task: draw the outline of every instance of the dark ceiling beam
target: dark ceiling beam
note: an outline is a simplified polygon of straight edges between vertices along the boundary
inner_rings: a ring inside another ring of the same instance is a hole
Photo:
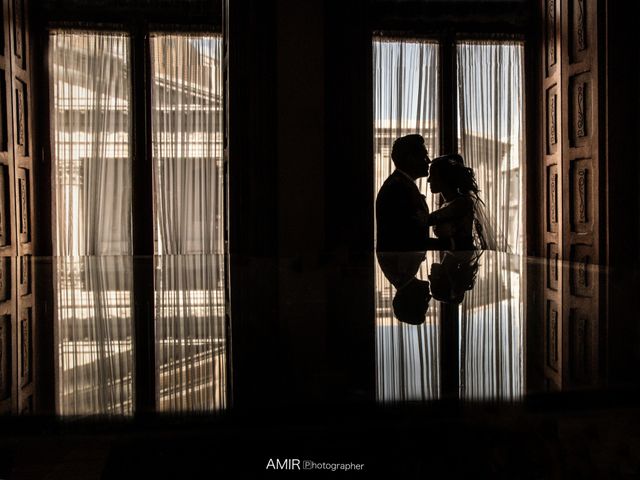
[[[103,25],[107,30],[115,25],[141,24],[154,25],[156,30],[170,30],[178,26],[188,30],[222,31],[222,0],[157,0],[153,1],[145,0],[122,0],[108,1],[86,0],[41,0],[37,2],[38,8],[34,9],[34,15],[38,17],[39,23],[49,26],[67,27],[71,26],[92,28]]]
[[[370,0],[371,16],[371,26],[374,31],[394,31],[422,35],[435,34],[452,31],[472,34],[483,33],[525,33],[529,28],[534,14],[531,1],[451,1],[443,2],[375,0]]]

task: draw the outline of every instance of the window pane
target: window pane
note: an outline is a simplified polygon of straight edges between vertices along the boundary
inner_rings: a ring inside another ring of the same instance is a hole
[[[413,133],[421,134],[425,138],[426,146],[432,158],[439,154],[440,133],[439,118],[439,54],[438,43],[414,40],[377,40],[373,41],[374,125],[375,193],[377,193],[385,180],[394,169],[390,154],[393,141],[398,137]],[[427,185],[425,179],[420,179],[419,184],[422,193],[427,194]],[[435,205],[431,195],[426,195],[431,211]]]
[[[152,112],[155,210],[156,270],[155,286],[156,300],[156,348],[158,409],[162,411],[197,410],[216,410],[225,407],[226,389],[226,362],[224,266],[224,221],[222,146],[222,117],[221,36],[181,35],[156,35],[151,38],[152,68]]]
[[[457,45],[458,87],[458,135],[459,149],[467,164],[474,169],[480,190],[480,195],[493,221],[500,245],[516,253],[521,253],[523,240],[522,217],[522,180],[524,119],[523,114],[523,47],[520,43],[464,42]]]
[[[222,127],[221,36],[169,35],[155,35],[151,40],[153,77],[152,86],[153,148],[155,199],[156,254],[203,254],[223,253],[223,214]]]
[[[52,127],[55,213],[55,252],[59,255],[111,255],[131,253],[131,161],[129,139],[130,125],[129,121],[130,97],[129,41],[125,35],[87,34],[56,32],[50,35],[49,69],[52,82],[53,111],[51,119]]]

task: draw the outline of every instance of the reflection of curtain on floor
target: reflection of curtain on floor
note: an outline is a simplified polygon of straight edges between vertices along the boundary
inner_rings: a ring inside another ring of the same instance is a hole
[[[57,413],[61,415],[107,414],[120,415],[131,415],[133,411],[134,385],[133,329],[132,314],[132,287],[131,283],[132,267],[131,257],[57,257],[55,261],[57,314],[56,318],[58,387],[57,394]]]
[[[386,39],[378,39],[373,42],[374,122],[375,190],[376,194],[385,180],[394,169],[391,157],[391,149],[394,139],[404,135],[418,133],[424,137],[429,154],[432,158],[438,154],[439,148],[438,81],[439,59],[437,42],[416,40]],[[424,179],[420,179],[419,184],[422,193],[427,194],[427,185]],[[433,195],[428,195],[428,202],[431,209],[435,206]]]
[[[157,401],[159,411],[212,411],[226,407],[226,344],[224,278],[222,128],[221,36],[181,35],[154,35],[151,40],[152,70],[152,105],[156,242],[156,320]]]
[[[421,401],[435,399],[440,397],[439,356],[439,303],[432,300],[424,323],[418,326],[401,323],[393,315],[392,302],[396,291],[376,262],[376,348],[377,402],[388,403],[403,401]],[[433,261],[434,252],[429,252],[426,261],[422,263],[418,277],[426,281],[428,265]]]
[[[517,400],[524,394],[524,321],[521,291],[520,257],[504,253],[487,251],[481,257],[475,287],[467,293],[460,309],[461,315],[461,394],[463,398],[475,400],[486,399]]]
[[[185,410],[189,411],[216,410],[225,407],[226,390],[225,307],[223,279],[219,277],[222,257],[213,255],[167,256],[157,256],[156,299],[156,326],[159,403],[159,411],[170,411]]]

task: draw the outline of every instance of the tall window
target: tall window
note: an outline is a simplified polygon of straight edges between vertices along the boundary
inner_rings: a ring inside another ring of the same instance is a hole
[[[431,158],[439,153],[440,138],[457,138],[457,150],[464,157],[466,164],[475,170],[481,197],[498,236],[498,249],[518,254],[522,252],[523,237],[522,224],[523,193],[522,184],[524,113],[524,86],[523,45],[517,42],[503,41],[458,41],[453,49],[443,49],[437,41],[380,38],[373,41],[374,95],[374,135],[375,193],[393,169],[390,153],[393,140],[410,132],[424,135]],[[520,259],[510,254],[490,254],[481,259],[475,287],[465,298],[460,307],[457,320],[460,324],[461,394],[467,398],[501,397],[510,398],[519,396],[522,390],[523,364]],[[390,386],[424,382],[425,378],[438,378],[435,374],[422,378],[411,365],[426,365],[425,359],[432,358],[437,368],[437,356],[416,347],[415,336],[426,338],[425,325],[437,325],[441,318],[433,301],[425,324],[420,326],[403,325],[394,319],[389,305],[397,291],[378,270],[376,282],[378,380],[379,398],[387,399]],[[441,51],[452,52],[456,73],[452,78],[440,71]],[[456,103],[440,98],[441,78],[451,82],[450,89],[456,96]],[[455,111],[448,113],[458,121],[446,125],[440,122],[438,113],[455,104]],[[427,198],[431,211],[437,208],[437,199],[427,193],[425,182],[418,184]],[[406,398],[410,390],[395,389],[395,399]],[[420,347],[433,348],[430,339]],[[427,254],[427,264],[438,260]],[[392,365],[387,358],[394,358]]]
[[[156,35],[151,38],[153,150],[155,201],[156,261],[156,334],[157,404],[160,411],[191,410],[216,410],[225,406],[225,327],[224,306],[222,129],[221,38],[197,35]]]
[[[159,410],[197,409],[212,410],[224,407],[225,389],[224,267],[221,126],[221,41],[219,36],[186,34],[150,36],[151,71],[147,78],[148,85],[133,85],[130,64],[131,37],[125,33],[51,32],[49,64],[52,102],[52,152],[55,250],[58,257],[55,280],[58,347],[58,409],[62,414],[133,413],[134,387],[132,252],[132,210],[140,207],[132,204],[133,179],[132,90],[150,90],[151,140],[154,203],[153,208],[154,230],[148,233],[155,241],[156,405]]]
[[[51,33],[49,65],[53,106],[51,114],[53,143],[54,236],[56,259],[55,276],[58,386],[57,411],[62,415],[107,414],[127,415],[133,413],[134,393],[134,373],[131,262],[127,255],[131,253],[131,206],[130,93],[129,38],[121,34],[77,34],[62,32]]]

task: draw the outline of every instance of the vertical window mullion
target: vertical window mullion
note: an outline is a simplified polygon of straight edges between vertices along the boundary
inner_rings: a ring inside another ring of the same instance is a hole
[[[442,37],[440,42],[442,65],[440,72],[441,77],[440,86],[441,91],[440,94],[441,103],[440,107],[441,115],[441,154],[453,153],[457,151],[457,126],[456,107],[457,103],[456,60],[455,41],[453,35],[447,34]]]
[[[440,72],[441,78],[440,84],[441,114],[441,154],[457,153],[457,124],[456,107],[457,103],[455,41],[454,36],[449,33],[442,36],[440,44],[442,64]],[[440,311],[440,348],[441,388],[443,396],[452,397],[458,397],[460,385],[459,313],[457,305],[442,303]]]
[[[150,140],[150,65],[148,35],[144,25],[138,23],[132,33],[131,63],[132,71],[132,117],[133,191],[133,214],[132,229],[134,262],[133,279],[136,358],[136,413],[152,412],[155,406],[154,341],[153,315],[154,309],[154,289],[150,287],[154,282],[153,255],[154,251],[153,218],[153,169]]]

